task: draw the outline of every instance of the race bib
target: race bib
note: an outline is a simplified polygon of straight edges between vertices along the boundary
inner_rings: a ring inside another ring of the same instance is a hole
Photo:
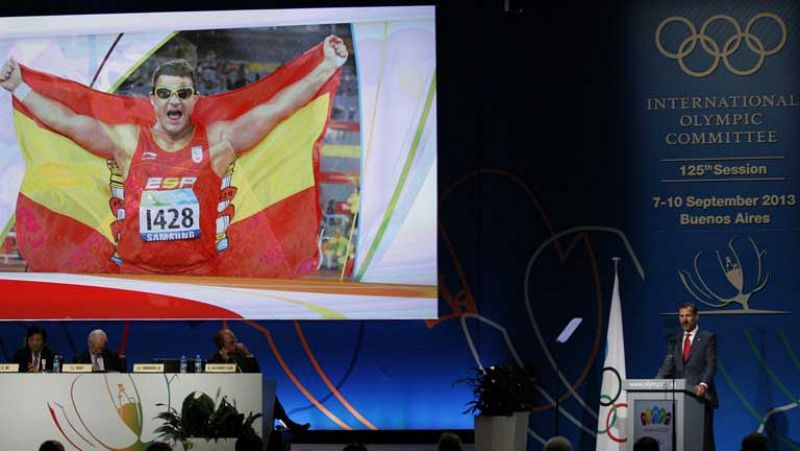
[[[143,190],[139,211],[139,229],[140,237],[145,241],[167,241],[193,239],[199,237],[201,233],[200,226],[200,210],[198,201],[192,189],[184,188],[185,189],[162,190]]]

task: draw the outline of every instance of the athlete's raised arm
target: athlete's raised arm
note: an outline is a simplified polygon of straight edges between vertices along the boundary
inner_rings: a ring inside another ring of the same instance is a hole
[[[41,121],[49,127],[72,140],[89,151],[101,157],[117,159],[118,163],[125,163],[119,159],[120,152],[127,153],[119,144],[120,140],[113,140],[111,135],[120,134],[126,136],[135,132],[135,126],[131,125],[123,126],[110,126],[90,116],[77,114],[69,108],[56,100],[47,97],[38,93],[27,85],[22,78],[19,64],[12,59],[8,59],[0,70],[0,86],[9,91],[21,102]]]
[[[211,142],[228,152],[232,152],[231,158],[249,149],[262,139],[281,121],[311,100],[313,96],[348,58],[348,51],[342,39],[333,35],[326,38],[323,43],[324,58],[321,63],[306,76],[277,93],[274,97],[267,102],[255,107],[233,121],[219,122],[209,127],[209,135]]]

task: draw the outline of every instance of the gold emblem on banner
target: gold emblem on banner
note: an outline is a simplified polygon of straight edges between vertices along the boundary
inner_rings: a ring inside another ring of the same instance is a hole
[[[749,236],[750,247],[738,248],[740,252],[744,250],[752,254],[748,260],[754,263],[754,267],[748,267],[748,280],[754,280],[753,287],[746,289],[745,284],[745,269],[734,245],[738,237],[734,237],[728,242],[726,252],[715,251],[716,260],[724,278],[736,294],[732,296],[725,296],[720,294],[707,283],[700,269],[699,261],[704,251],[697,252],[693,260],[693,273],[683,269],[678,271],[678,275],[684,287],[696,300],[705,305],[720,310],[703,311],[704,314],[771,314],[788,313],[782,311],[760,310],[752,309],[749,304],[753,295],[764,289],[770,279],[770,273],[765,273],[763,261],[766,251],[759,249],[754,240]],[[726,309],[731,305],[738,305],[741,309]],[[705,276],[713,276],[712,273]]]
[[[677,61],[680,68],[688,75],[698,78],[706,77],[716,71],[721,61],[731,73],[741,76],[750,76],[762,68],[767,57],[776,54],[785,46],[788,34],[786,25],[782,19],[774,13],[762,12],[752,17],[742,30],[741,25],[731,16],[720,14],[708,18],[701,26],[699,32],[694,24],[689,19],[679,16],[672,16],[665,19],[658,26],[655,33],[655,44],[660,53],[666,57]],[[762,38],[752,32],[753,25],[762,20],[769,20],[778,26],[780,30],[780,38],[778,43],[771,48],[767,49]],[[665,27],[671,23],[676,23],[685,25],[689,33],[673,51],[666,49],[662,42],[662,33]],[[744,69],[736,68],[728,58],[741,48],[743,43],[758,58],[752,67]],[[731,24],[736,32],[722,42],[719,42],[707,34],[709,26],[718,21]],[[703,51],[713,59],[709,67],[703,70],[696,70],[689,68],[685,60],[696,51]]]

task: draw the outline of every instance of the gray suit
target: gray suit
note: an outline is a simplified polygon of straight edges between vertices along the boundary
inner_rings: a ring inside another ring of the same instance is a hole
[[[675,335],[674,344],[670,345],[663,363],[656,377],[663,379],[675,378],[686,380],[688,386],[693,387],[703,382],[708,387],[704,395],[705,404],[704,451],[715,451],[713,432],[713,411],[720,406],[713,379],[716,372],[717,360],[717,344],[716,335],[711,332],[698,328],[696,335],[691,345],[688,360],[684,363],[682,353],[685,334],[683,331]]]

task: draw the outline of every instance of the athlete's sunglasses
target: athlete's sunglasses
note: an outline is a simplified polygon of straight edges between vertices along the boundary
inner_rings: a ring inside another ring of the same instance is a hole
[[[187,99],[196,93],[193,87],[185,87],[174,89],[166,88],[164,87],[154,88],[154,93],[158,98],[163,99],[169,99],[176,95],[180,99]]]

